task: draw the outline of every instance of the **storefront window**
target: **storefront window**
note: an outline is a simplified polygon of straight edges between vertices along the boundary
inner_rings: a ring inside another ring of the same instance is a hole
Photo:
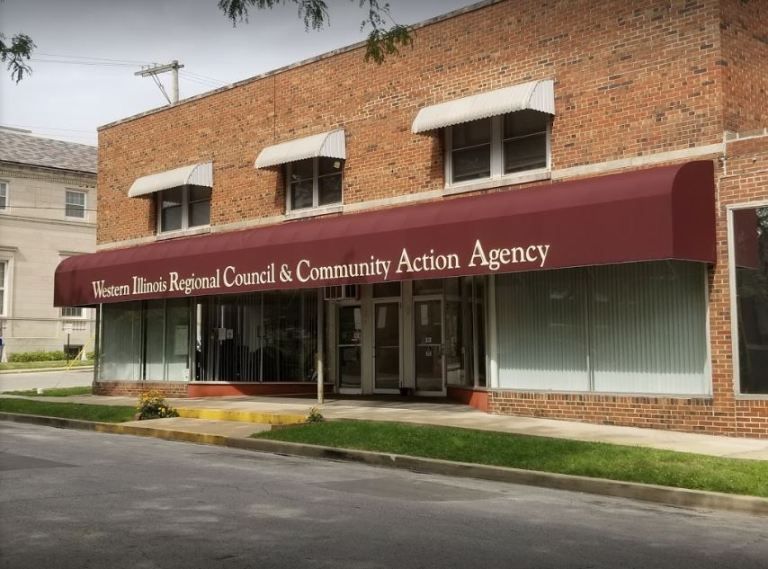
[[[100,337],[101,346],[98,352],[100,356],[99,368],[102,380],[116,380],[135,381],[141,379],[140,371],[142,339],[141,302],[136,302],[103,305],[102,313],[102,333]]]
[[[741,394],[768,394],[768,207],[734,210],[733,215],[734,257],[736,281],[736,321],[738,342],[739,384]]]
[[[705,268],[702,264],[679,262],[653,262],[503,275],[496,279],[500,387],[514,389],[669,394],[708,394],[710,390],[707,373]]]
[[[317,345],[317,291],[272,292],[232,296],[211,297],[198,301],[197,361],[195,378],[199,381],[254,382],[309,381],[314,380]]]

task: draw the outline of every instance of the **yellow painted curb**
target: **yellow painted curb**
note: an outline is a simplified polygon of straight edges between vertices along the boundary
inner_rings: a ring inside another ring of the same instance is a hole
[[[175,408],[180,417],[196,419],[227,421],[232,421],[278,425],[287,425],[303,423],[307,420],[305,415],[286,414],[225,409],[185,408]]]

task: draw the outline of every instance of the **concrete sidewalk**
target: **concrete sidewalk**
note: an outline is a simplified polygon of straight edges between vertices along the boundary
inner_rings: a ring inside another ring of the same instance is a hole
[[[326,419],[354,419],[401,422],[458,427],[492,431],[645,447],[724,457],[768,460],[768,440],[726,437],[658,430],[522,417],[490,415],[467,406],[442,400],[356,399],[328,397],[320,410]],[[287,424],[301,422],[315,402],[313,398],[293,397],[239,397],[225,397],[168,399],[169,403],[180,411],[182,417],[174,420],[142,421],[141,426],[173,430],[178,427],[188,432],[235,437],[244,437],[259,430],[257,423]],[[73,396],[69,397],[37,397],[33,399],[61,402],[135,406],[137,399],[130,397]]]

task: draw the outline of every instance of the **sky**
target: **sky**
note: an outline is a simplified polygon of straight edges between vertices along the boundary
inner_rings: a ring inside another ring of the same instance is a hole
[[[330,17],[330,25],[320,31],[306,31],[293,3],[268,10],[251,9],[249,20],[234,27],[217,6],[217,0],[0,0],[0,30],[8,39],[19,32],[30,35],[37,46],[29,63],[34,72],[16,84],[4,68],[0,74],[0,125],[30,130],[36,135],[93,145],[97,143],[96,127],[168,104],[151,77],[142,78],[134,75],[143,65],[164,64],[176,59],[185,67],[180,70],[180,99],[186,98],[363,40],[368,33],[359,28],[365,14],[359,7],[359,0],[327,0]],[[392,18],[399,24],[412,24],[472,4],[477,0],[389,0]],[[171,73],[159,75],[169,93]]]

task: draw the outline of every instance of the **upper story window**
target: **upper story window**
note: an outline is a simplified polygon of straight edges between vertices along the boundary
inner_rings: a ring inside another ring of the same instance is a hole
[[[8,183],[0,181],[0,211],[5,211],[8,207]]]
[[[521,84],[442,103],[421,109],[414,121],[411,131],[418,133],[444,129],[446,142],[446,186],[468,185],[485,180],[514,181],[522,178],[530,179],[530,175],[547,176],[550,166],[549,138],[551,119],[554,114],[554,83],[551,79]]]
[[[334,158],[316,157],[286,164],[286,171],[288,206],[290,211],[334,205],[342,203],[342,182],[343,160]]]
[[[259,154],[254,165],[258,169],[283,166],[285,171],[286,187],[286,213],[299,212],[307,212],[310,216],[316,208],[320,212],[334,210],[343,203],[342,178],[346,155],[344,130],[337,130],[288,141],[264,148]]]
[[[128,196],[134,198],[144,198],[150,196],[157,201],[157,233],[171,233],[210,225],[211,215],[211,200],[213,181],[213,162],[202,162],[151,174],[137,178],[128,190]]]
[[[168,189],[158,192],[158,232],[162,233],[182,230],[197,227],[210,225],[211,187],[187,185]]]
[[[548,168],[548,133],[549,115],[536,111],[526,110],[486,119],[482,119],[448,127],[446,135],[448,163],[447,168],[449,185],[476,180],[496,178],[521,172]]]
[[[81,191],[67,190],[65,198],[65,217],[84,219],[86,210],[86,193]]]

